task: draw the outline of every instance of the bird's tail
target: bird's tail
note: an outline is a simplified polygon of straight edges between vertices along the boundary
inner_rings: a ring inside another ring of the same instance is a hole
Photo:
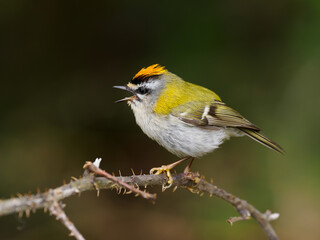
[[[285,152],[282,147],[265,136],[258,131],[250,129],[244,128],[238,128],[242,131],[248,136],[254,140],[267,147],[273,150],[282,154],[286,153]]]

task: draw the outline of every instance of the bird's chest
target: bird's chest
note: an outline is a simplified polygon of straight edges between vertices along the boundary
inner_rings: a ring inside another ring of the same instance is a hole
[[[145,110],[138,107],[133,106],[132,109],[137,123],[146,135],[155,140],[157,140],[163,132],[163,130],[168,128],[167,124],[166,117],[162,116],[157,116],[151,111],[145,111]]]
[[[138,125],[140,126],[144,133],[174,154],[180,157],[188,156],[199,157],[215,149],[228,137],[223,129],[209,130],[189,125],[170,115],[162,116],[164,115],[155,115],[155,113],[143,111],[138,108],[132,108]]]

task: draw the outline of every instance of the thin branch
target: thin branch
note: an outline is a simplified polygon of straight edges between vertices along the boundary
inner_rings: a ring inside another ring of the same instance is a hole
[[[242,220],[247,220],[251,217],[255,219],[260,225],[270,240],[277,240],[279,239],[276,233],[272,227],[269,221],[277,219],[280,215],[276,213],[272,214],[275,217],[271,218],[268,216],[270,212],[262,213],[253,206],[246,201],[239,198],[218,187],[203,180],[200,180],[199,185],[198,183],[197,189],[201,192],[206,192],[213,195],[217,196],[221,198],[234,206],[240,215],[241,217],[238,218],[237,221]],[[230,223],[230,218],[229,221]]]
[[[0,201],[0,216],[16,213],[21,213],[25,212],[27,214],[38,209],[48,209],[53,203],[85,191],[105,189],[116,189],[119,193],[123,189],[124,193],[128,188],[123,188],[124,185],[119,186],[120,181],[131,186],[141,187],[145,187],[158,185],[163,186],[168,180],[165,174],[159,175],[135,175],[124,177],[113,177],[118,180],[115,182],[104,177],[95,177],[90,174],[88,174],[83,177],[72,181],[68,184],[55,188],[43,193],[32,195],[18,196],[20,197]],[[213,195],[218,197],[233,205],[240,215],[240,217],[231,218],[230,224],[231,223],[241,220],[247,220],[251,217],[258,222],[270,240],[279,240],[269,221],[277,219],[279,214],[268,211],[266,213],[262,213],[250,204],[236,196],[200,178],[198,173],[188,173],[172,174],[174,188],[179,187],[186,188],[194,193],[202,194],[207,193],[211,196]]]
[[[70,236],[74,236],[77,240],[85,240],[84,238],[74,225],[69,219],[63,210],[63,206],[61,206],[61,203],[59,203],[55,201],[56,202],[53,202],[49,209],[52,215],[55,215],[57,220],[59,220],[68,228],[70,232]]]
[[[107,172],[101,169],[93,163],[91,162],[86,162],[86,165],[85,163],[84,168],[89,170],[98,175],[103,176],[110,180],[119,185],[119,187],[122,187],[136,194],[138,197],[139,195],[146,199],[149,199],[155,201],[156,199],[156,194],[151,194],[147,192],[143,191],[140,190],[140,189],[133,186],[121,180],[120,178],[113,176]]]

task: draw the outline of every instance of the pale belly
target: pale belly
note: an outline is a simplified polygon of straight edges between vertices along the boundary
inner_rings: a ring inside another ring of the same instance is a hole
[[[175,117],[170,115],[166,117],[154,117],[153,114],[136,114],[134,110],[137,124],[140,126],[144,133],[157,142],[162,146],[172,153],[180,157],[184,157],[188,156],[195,157],[199,157],[214,150],[220,146],[225,140],[229,139],[228,131],[224,128],[205,129],[189,125],[183,122]]]

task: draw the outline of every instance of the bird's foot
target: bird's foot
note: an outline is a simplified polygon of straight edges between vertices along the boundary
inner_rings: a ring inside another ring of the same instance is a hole
[[[164,189],[171,187],[173,180],[170,170],[179,164],[189,158],[184,158],[180,160],[168,165],[163,165],[160,167],[153,168],[150,170],[150,174],[160,175],[161,173],[165,172],[168,178],[167,184],[168,185],[164,186]]]

